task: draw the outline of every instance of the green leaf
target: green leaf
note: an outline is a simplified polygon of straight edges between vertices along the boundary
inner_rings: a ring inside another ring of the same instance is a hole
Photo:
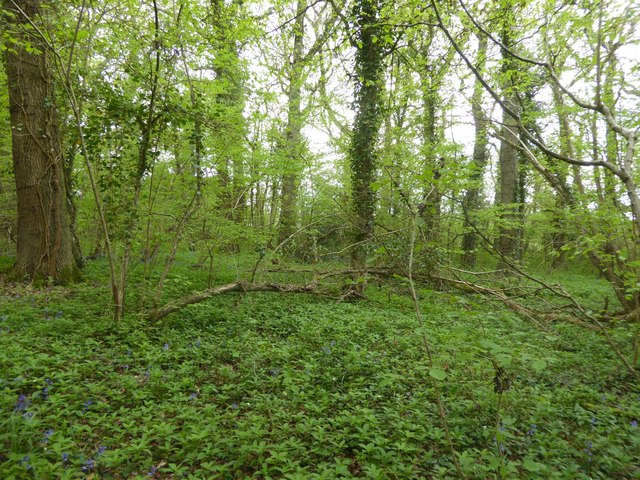
[[[547,364],[545,360],[540,359],[533,362],[532,363],[532,368],[538,373],[544,370],[547,366]]]
[[[525,469],[531,472],[538,472],[543,470],[546,468],[544,464],[537,462],[530,458],[525,458],[523,461],[523,465]]]
[[[429,371],[429,375],[435,379],[441,381],[445,379],[447,375],[445,371],[441,369],[435,368],[431,368]]]

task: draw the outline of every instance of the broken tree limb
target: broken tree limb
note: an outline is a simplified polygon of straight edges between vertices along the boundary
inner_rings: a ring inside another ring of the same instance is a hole
[[[170,314],[182,309],[189,305],[196,304],[207,300],[219,295],[234,292],[276,292],[299,293],[311,293],[316,291],[317,285],[313,283],[302,285],[281,284],[268,282],[266,283],[252,283],[241,281],[232,283],[205,290],[173,301],[160,308],[149,311],[145,316],[146,319],[156,321],[165,317]]]

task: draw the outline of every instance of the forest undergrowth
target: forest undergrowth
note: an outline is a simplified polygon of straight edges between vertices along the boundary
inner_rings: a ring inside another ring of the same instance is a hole
[[[120,323],[112,323],[104,261],[93,261],[84,270],[88,282],[70,287],[32,287],[4,282],[0,304],[0,479],[106,478],[207,479],[263,478],[334,479],[338,478],[429,479],[459,478],[436,404],[436,384],[441,395],[459,467],[468,478],[613,479],[640,478],[640,390],[598,332],[560,321],[536,324],[486,297],[415,283],[425,322],[420,330],[406,283],[400,278],[367,287],[365,300],[351,302],[321,295],[285,293],[233,293],[189,306],[154,323],[131,310]],[[587,273],[554,274],[586,308],[601,309],[603,296],[612,296],[607,283]],[[193,268],[188,258],[181,258],[164,288],[166,300],[207,287],[207,272]],[[221,258],[213,283],[227,283],[251,270],[249,265]],[[609,325],[612,337],[627,354],[633,345],[631,324]],[[434,358],[430,364],[421,345],[422,333],[428,339]],[[142,288],[142,272],[134,269],[130,282]]]

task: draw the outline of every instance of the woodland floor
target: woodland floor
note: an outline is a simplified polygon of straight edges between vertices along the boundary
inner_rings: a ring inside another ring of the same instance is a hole
[[[351,303],[317,295],[282,293],[231,293],[184,309],[154,324],[133,313],[138,301],[131,287],[131,312],[118,325],[110,322],[105,264],[98,260],[86,266],[86,283],[67,288],[37,288],[3,282],[0,301],[0,479],[106,478],[207,479],[264,478],[333,479],[342,478],[435,479],[458,478],[436,404],[435,386],[441,390],[449,426],[461,468],[469,478],[640,479],[640,392],[599,333],[560,321],[537,326],[483,297],[420,287],[419,294],[426,321],[421,333],[406,285],[369,286],[367,300]],[[587,307],[599,309],[609,287],[591,274],[554,274]],[[206,288],[207,271],[191,268],[192,259],[181,259],[164,292],[169,299]],[[217,263],[215,285],[234,280],[243,269],[229,259]],[[634,325],[622,324],[612,327],[612,336],[628,354]],[[501,395],[494,393],[496,370],[501,368],[511,387]],[[434,354],[433,365],[428,359],[420,335],[424,332]],[[132,286],[142,279],[140,267],[131,275]]]

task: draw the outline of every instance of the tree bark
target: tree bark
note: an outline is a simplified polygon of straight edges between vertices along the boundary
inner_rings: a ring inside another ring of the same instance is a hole
[[[306,0],[299,0],[297,6],[297,14],[294,31],[293,55],[289,72],[288,114],[286,135],[285,170],[282,180],[281,203],[281,210],[278,237],[278,244],[283,243],[292,235],[296,228],[297,218],[297,180],[301,168],[300,159],[302,149],[301,138],[302,118],[301,103],[303,46],[304,34],[304,24],[306,5]]]
[[[8,82],[10,116],[12,131],[12,152],[18,203],[16,274],[36,280],[50,279],[61,284],[79,280],[79,270],[73,255],[73,242],[65,189],[65,177],[58,119],[55,107],[54,85],[50,54],[44,41],[30,28],[29,19],[36,24],[39,20],[41,0],[21,0],[15,2],[21,11],[10,1],[5,1],[3,6],[10,14],[7,27],[16,42],[5,53],[4,59]]]
[[[461,263],[468,267],[474,267],[477,260],[476,248],[477,244],[477,234],[470,226],[474,215],[480,208],[480,195],[484,184],[483,179],[484,172],[488,159],[488,123],[482,108],[483,86],[476,77],[471,105],[475,131],[472,165],[473,169],[470,178],[470,185],[465,194],[463,201],[463,206],[465,218],[465,225],[468,229],[463,236],[462,245],[463,254]],[[486,62],[486,56],[488,43],[487,36],[479,35],[478,40],[478,56],[477,60],[478,70],[482,71]]]
[[[366,269],[367,251],[367,242],[372,238],[375,214],[376,196],[372,186],[377,174],[377,156],[376,145],[382,120],[381,102],[383,63],[383,53],[378,42],[380,28],[378,21],[380,2],[375,0],[361,0],[354,7],[357,32],[355,72],[356,81],[355,102],[356,112],[349,152],[351,163],[352,194],[355,222],[353,238],[354,246],[352,250],[352,265],[360,269],[363,274]],[[361,291],[365,286],[361,281],[358,285]]]
[[[499,153],[499,188],[498,201],[500,222],[499,235],[496,246],[501,257],[512,258],[516,256],[518,249],[518,209],[517,204],[518,170],[518,152],[516,147],[519,143],[519,136],[520,130],[517,118],[510,114],[507,109],[519,117],[521,110],[516,92],[516,86],[513,78],[515,74],[515,67],[511,58],[507,52],[503,51],[502,65],[503,81],[503,101],[506,108],[503,108],[501,135],[501,141]],[[502,33],[502,44],[510,46],[512,7],[511,3],[507,2]],[[498,263],[498,269],[507,267],[501,259]]]

